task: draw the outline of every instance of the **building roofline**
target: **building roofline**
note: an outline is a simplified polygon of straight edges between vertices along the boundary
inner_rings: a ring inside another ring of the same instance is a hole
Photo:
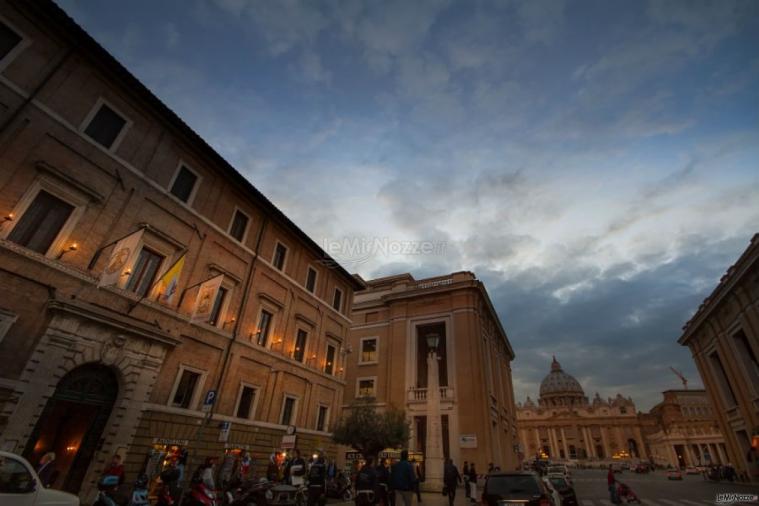
[[[745,274],[752,265],[759,260],[759,233],[755,233],[751,239],[749,245],[734,264],[730,266],[710,295],[706,297],[698,308],[696,312],[685,324],[682,328],[683,332],[678,339],[678,343],[682,345],[687,345],[687,341],[691,338],[693,334],[704,322],[707,317],[713,312],[716,307],[735,285]]]
[[[405,273],[383,277],[365,281],[367,288],[363,293],[376,289],[378,290],[386,286],[392,286],[392,282],[406,280],[413,282],[415,286],[403,291],[393,292],[383,295],[379,298],[366,301],[354,305],[354,311],[360,305],[381,302],[386,302],[390,300],[408,297],[418,297],[434,291],[448,291],[463,288],[462,284],[468,284],[478,290],[482,296],[489,313],[496,323],[496,329],[501,334],[512,360],[516,357],[514,351],[509,341],[508,336],[494,307],[483,282],[471,271],[457,271],[452,273],[425,278],[417,280],[409,273]],[[440,280],[453,279],[456,274],[465,274],[472,277],[468,279],[461,279],[449,284],[420,288],[418,286]]]
[[[84,56],[95,60],[113,73],[107,76],[119,86],[136,95],[154,109],[154,113],[159,116],[186,137],[189,144],[198,149],[221,171],[226,173],[233,183],[239,184],[244,192],[248,192],[252,203],[271,215],[286,228],[290,230],[310,248],[320,255],[355,289],[361,289],[362,285],[287,216],[173,111],[154,94],[61,8],[51,0],[23,0],[24,8],[44,19],[49,28],[62,38],[68,41]]]

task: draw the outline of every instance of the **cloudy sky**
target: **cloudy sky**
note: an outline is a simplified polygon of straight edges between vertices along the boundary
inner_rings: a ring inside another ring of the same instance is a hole
[[[693,386],[701,383],[688,351],[676,344],[680,328],[759,229],[759,3],[751,1],[500,1],[210,0],[104,2],[61,0],[60,5],[319,243],[427,241],[437,246],[425,255],[375,249],[368,255],[343,254],[343,265],[367,278],[408,271],[419,277],[470,269],[484,280],[518,356],[514,365],[516,397],[534,396],[553,354],[581,381],[588,395],[631,395],[644,410],[657,401],[661,390],[680,386],[669,366],[683,370]]]

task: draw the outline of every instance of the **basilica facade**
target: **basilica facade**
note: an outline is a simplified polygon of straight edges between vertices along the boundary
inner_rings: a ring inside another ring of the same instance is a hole
[[[517,420],[522,455],[527,460],[537,457],[556,459],[603,460],[618,458],[648,459],[640,422],[632,399],[619,394],[614,398],[602,399],[597,392],[593,399],[589,400],[579,382],[572,376],[564,371],[554,356],[548,375],[542,380],[537,404],[529,397],[517,406]]]

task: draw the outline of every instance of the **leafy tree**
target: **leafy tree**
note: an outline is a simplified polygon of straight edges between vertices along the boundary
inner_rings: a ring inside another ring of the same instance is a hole
[[[393,448],[406,445],[410,435],[410,426],[406,419],[404,410],[391,406],[379,412],[371,403],[371,399],[362,399],[353,403],[341,419],[337,421],[332,430],[334,443],[350,446],[365,457],[375,458],[385,448]]]

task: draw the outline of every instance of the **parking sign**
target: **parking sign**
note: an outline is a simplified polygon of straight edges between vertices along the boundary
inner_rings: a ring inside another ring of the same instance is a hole
[[[209,390],[205,395],[202,407],[202,411],[206,412],[210,410],[213,405],[214,404],[217,392],[216,390]]]

